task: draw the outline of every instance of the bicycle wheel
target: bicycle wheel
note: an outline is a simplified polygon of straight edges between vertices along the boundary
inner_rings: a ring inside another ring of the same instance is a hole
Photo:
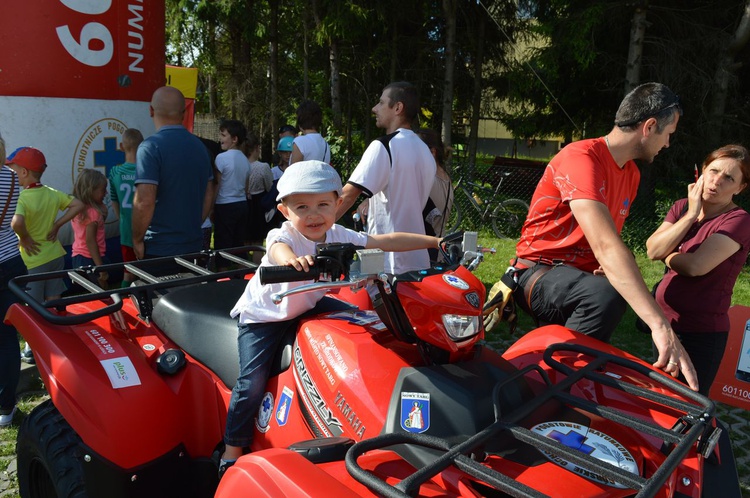
[[[493,229],[498,238],[504,238],[517,239],[520,237],[521,229],[529,210],[529,205],[525,202],[519,199],[508,199],[495,208],[491,216]]]
[[[446,221],[443,236],[453,233],[459,230],[462,220],[462,208],[460,204],[459,199],[454,199]]]

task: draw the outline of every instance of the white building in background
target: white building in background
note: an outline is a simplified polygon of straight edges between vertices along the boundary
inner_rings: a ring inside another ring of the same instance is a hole
[[[548,139],[534,139],[530,141],[515,139],[503,124],[499,121],[491,119],[479,119],[477,149],[479,153],[493,156],[516,157],[528,159],[547,160],[560,150],[563,139],[559,137]]]

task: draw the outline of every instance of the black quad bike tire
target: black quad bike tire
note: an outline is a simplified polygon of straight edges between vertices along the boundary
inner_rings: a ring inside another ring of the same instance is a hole
[[[65,420],[51,401],[47,400],[35,408],[23,421],[19,429],[16,449],[18,457],[18,475],[20,495],[26,498],[83,498],[87,496],[84,480],[84,472],[80,455],[82,443],[80,438]]]

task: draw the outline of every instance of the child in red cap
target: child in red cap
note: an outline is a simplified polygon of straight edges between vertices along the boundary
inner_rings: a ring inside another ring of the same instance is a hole
[[[65,251],[57,238],[57,231],[84,208],[83,203],[71,196],[39,183],[47,165],[43,153],[36,148],[28,147],[17,148],[7,159],[5,163],[17,173],[20,185],[24,188],[19,195],[18,204],[11,225],[19,239],[20,252],[30,275],[64,269],[64,259]],[[56,279],[27,283],[27,293],[40,302],[46,300],[58,298],[66,288],[62,279]],[[66,211],[62,217],[56,220],[59,211]]]

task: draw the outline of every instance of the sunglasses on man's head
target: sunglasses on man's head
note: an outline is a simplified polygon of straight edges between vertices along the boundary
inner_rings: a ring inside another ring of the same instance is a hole
[[[657,110],[653,112],[630,120],[619,122],[615,122],[615,125],[619,127],[627,127],[632,126],[641,122],[649,118],[656,116],[669,109],[674,108],[679,108],[680,104],[679,97],[676,97],[676,101],[671,104]]]

